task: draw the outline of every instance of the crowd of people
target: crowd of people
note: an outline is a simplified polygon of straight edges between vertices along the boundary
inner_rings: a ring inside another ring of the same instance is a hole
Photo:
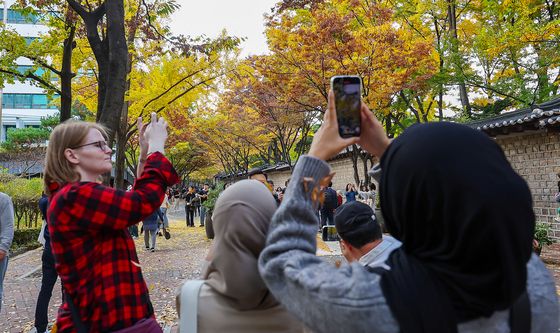
[[[559,327],[559,306],[553,277],[532,249],[535,220],[530,191],[525,181],[511,168],[500,147],[484,134],[459,124],[443,123],[413,125],[392,142],[364,103],[361,110],[362,131],[360,137],[340,138],[332,91],[323,124],[315,135],[309,152],[300,158],[285,188],[275,187],[259,169],[250,171],[247,179],[230,185],[220,194],[213,211],[214,240],[203,266],[202,279],[187,281],[177,294],[180,332],[557,332]],[[193,227],[195,214],[200,206],[200,225],[204,225],[203,203],[209,186],[168,189],[180,181],[165,153],[166,121],[153,114],[149,126],[138,120],[140,151],[137,181],[128,192],[100,184],[100,176],[111,170],[111,151],[104,128],[94,123],[71,121],[57,126],[51,135],[47,151],[45,186],[48,203],[45,215],[53,266],[62,283],[64,299],[57,316],[57,332],[163,332],[157,321],[129,228],[144,220],[146,250],[154,250],[157,227],[149,227],[151,219],[163,221],[169,202],[180,198],[185,202],[186,225]],[[379,187],[359,188],[349,183],[341,194],[332,188],[333,173],[326,161],[351,144],[358,144],[381,161],[369,172]],[[339,236],[341,251],[348,263],[336,266],[317,257],[317,229],[322,225],[334,225]],[[379,201],[388,234],[383,234],[374,209]],[[45,327],[40,320],[36,322],[37,331],[44,332]],[[5,249],[0,237],[0,256]]]

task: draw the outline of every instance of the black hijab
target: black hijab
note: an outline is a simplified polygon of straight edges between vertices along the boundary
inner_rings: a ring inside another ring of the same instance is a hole
[[[388,230],[392,235],[403,243],[402,248],[394,252],[387,261],[391,269],[382,275],[381,285],[387,301],[403,332],[457,332],[457,324],[479,317],[488,317],[495,311],[508,309],[526,290],[526,265],[530,257],[535,220],[530,191],[526,183],[512,168],[500,147],[485,134],[463,125],[448,123],[432,123],[412,126],[391,143],[381,159],[380,203]]]

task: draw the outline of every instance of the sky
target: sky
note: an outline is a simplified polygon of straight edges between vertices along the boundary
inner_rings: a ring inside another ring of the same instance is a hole
[[[171,25],[172,33],[176,35],[180,34],[194,36],[203,34],[212,38],[217,36],[225,28],[229,35],[248,38],[240,45],[243,49],[242,56],[263,54],[269,52],[266,43],[266,39],[264,35],[264,23],[263,14],[268,13],[278,0],[176,0],[182,6],[171,18]]]

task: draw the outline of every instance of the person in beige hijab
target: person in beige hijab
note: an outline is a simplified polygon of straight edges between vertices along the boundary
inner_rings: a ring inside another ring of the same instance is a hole
[[[205,282],[200,289],[197,312],[198,324],[198,332],[228,332],[232,333],[271,332],[305,332],[303,325],[283,308],[270,292],[259,275],[257,263],[259,255],[265,245],[266,237],[271,219],[277,207],[275,200],[266,186],[255,180],[243,180],[227,188],[217,200],[212,218],[214,226],[215,236],[213,246],[208,258],[208,264],[203,274]]]

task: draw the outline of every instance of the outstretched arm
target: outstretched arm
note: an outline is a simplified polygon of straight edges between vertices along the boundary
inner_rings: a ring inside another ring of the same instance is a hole
[[[339,136],[333,95],[330,91],[328,109],[321,127],[315,135],[308,156],[304,155],[296,165],[282,203],[273,217],[266,245],[259,259],[259,269],[262,277],[273,294],[289,311],[300,319],[312,330],[318,332],[398,332],[399,328],[387,305],[380,286],[380,276],[366,271],[358,262],[338,268],[316,256],[316,243],[318,219],[315,213],[322,194],[319,188],[330,180],[330,167],[325,161],[339,152],[345,147],[356,142],[358,138],[343,139]]]

